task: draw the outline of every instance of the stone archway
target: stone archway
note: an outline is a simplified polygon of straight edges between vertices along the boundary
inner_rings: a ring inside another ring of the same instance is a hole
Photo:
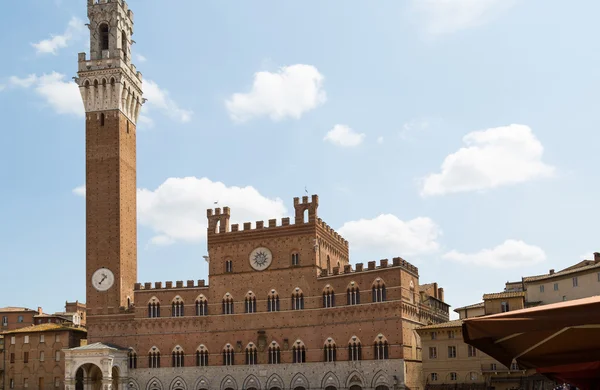
[[[103,386],[103,374],[101,368],[96,365],[92,363],[86,363],[79,367],[76,372],[75,381],[75,390],[102,390]]]

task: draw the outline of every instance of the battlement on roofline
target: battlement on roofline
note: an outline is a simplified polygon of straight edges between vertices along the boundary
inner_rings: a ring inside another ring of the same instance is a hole
[[[245,222],[241,224],[230,224],[230,207],[207,209],[208,227],[208,235],[239,234],[250,232],[264,231],[264,229],[288,229],[314,225],[319,228],[330,236],[330,238],[347,248],[349,246],[348,241],[344,238],[320,218],[317,217],[318,201],[318,195],[312,195],[309,201],[309,196],[297,197],[294,198],[294,203],[295,215],[293,224],[290,223],[290,217],[283,217],[279,226],[276,219],[269,219],[267,224],[263,221],[255,221],[255,228],[252,227],[252,222]],[[307,220],[303,217],[305,213],[309,214]]]
[[[357,263],[354,268],[350,264],[346,265],[342,268],[338,267],[333,267],[332,272],[328,273],[327,269],[322,269],[319,278],[342,277],[358,273],[398,267],[418,276],[418,268],[400,257],[395,257],[390,264],[388,259],[381,259],[378,266],[376,261],[368,261],[366,269],[363,263]],[[134,287],[134,291],[149,290],[176,289],[191,288],[207,288],[209,287],[203,279],[196,282],[194,280],[180,281],[176,281],[174,285],[172,281],[166,281],[163,287],[163,282],[154,282],[136,283]]]

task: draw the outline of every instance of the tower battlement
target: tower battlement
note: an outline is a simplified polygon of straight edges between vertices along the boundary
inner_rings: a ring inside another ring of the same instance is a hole
[[[289,229],[312,226],[321,233],[327,235],[330,239],[346,248],[349,246],[348,242],[338,233],[320,218],[317,217],[318,201],[318,195],[312,195],[312,197],[305,196],[301,198],[297,197],[293,199],[295,211],[294,223],[290,224],[290,217],[281,218],[279,225],[276,219],[269,219],[266,224],[265,221],[244,222],[241,224],[230,224],[231,211],[229,207],[211,209],[207,209],[208,229],[207,229],[209,238],[217,235],[221,236],[224,234],[241,234],[255,232],[274,231],[274,229]],[[306,213],[309,218],[304,218]]]

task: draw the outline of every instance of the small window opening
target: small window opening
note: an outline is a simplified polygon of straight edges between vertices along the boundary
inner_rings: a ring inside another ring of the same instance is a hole
[[[107,24],[102,24],[99,29],[100,35],[100,49],[103,50],[108,50],[109,48],[109,28]]]
[[[121,45],[123,56],[123,60],[126,61],[127,61],[127,37],[125,31],[122,31],[121,36]]]
[[[104,126],[105,124],[105,115],[106,114],[102,113],[100,115],[100,126]]]

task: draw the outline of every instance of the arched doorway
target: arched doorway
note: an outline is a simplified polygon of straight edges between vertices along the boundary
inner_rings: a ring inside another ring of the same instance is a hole
[[[112,370],[112,389],[115,390],[120,390],[119,384],[120,380],[120,375],[119,368],[117,367],[113,367]]]
[[[382,385],[380,385],[376,387],[375,390],[389,390],[388,386]]]
[[[277,387],[273,387],[268,390],[283,390],[281,388]]]
[[[334,386],[328,386],[324,389],[327,390],[336,390],[338,389]]]
[[[77,370],[76,375],[76,390],[102,390],[102,383],[103,375],[101,369],[93,363],[88,363],[83,365]]]
[[[307,390],[303,387],[296,387],[292,390]]]
[[[258,390],[256,388],[252,387],[251,387],[246,390]]]
[[[362,390],[362,387],[358,385],[353,385],[348,389],[351,390]]]

